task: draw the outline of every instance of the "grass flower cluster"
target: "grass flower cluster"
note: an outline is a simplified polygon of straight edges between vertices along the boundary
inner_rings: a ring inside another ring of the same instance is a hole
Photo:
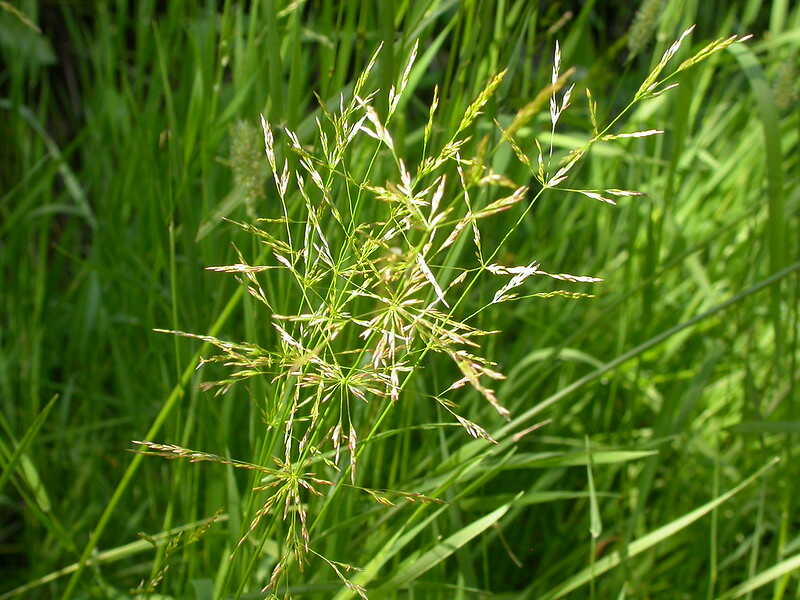
[[[212,462],[253,471],[262,479],[252,492],[262,496],[239,545],[262,525],[267,532],[282,531],[284,548],[264,590],[276,590],[292,564],[302,569],[309,553],[324,560],[352,591],[366,598],[366,591],[343,575],[349,568],[313,550],[314,498],[329,503],[344,486],[361,490],[382,504],[393,505],[384,491],[358,487],[359,458],[414,377],[424,376],[425,361],[438,354],[451,360],[458,378],[429,398],[454,418],[469,436],[497,444],[487,430],[460,412],[457,400],[462,388],[471,387],[505,419],[511,418],[491,385],[505,378],[497,364],[481,355],[481,339],[494,333],[472,326],[473,317],[494,305],[533,296],[580,298],[588,295],[568,290],[519,296],[532,277],[547,277],[564,282],[597,283],[598,277],[545,272],[534,256],[523,265],[505,265],[495,262],[505,241],[546,191],[574,193],[614,206],[617,198],[639,196],[638,192],[616,189],[572,189],[562,185],[593,143],[658,135],[663,131],[612,132],[622,113],[601,128],[591,94],[587,92],[592,128],[591,140],[560,158],[538,146],[535,160],[504,130],[495,143],[508,143],[539,185],[534,191],[492,171],[479,156],[464,158],[472,127],[506,74],[493,75],[465,111],[452,136],[439,150],[431,148],[429,136],[436,123],[437,98],[431,106],[423,144],[425,152],[415,167],[399,155],[391,133],[392,121],[418,54],[415,43],[399,80],[388,92],[388,111],[383,118],[373,104],[379,92],[366,89],[380,47],[356,82],[349,100],[341,97],[337,111],[324,108],[313,143],[304,143],[287,127],[277,139],[271,125],[261,116],[265,155],[276,190],[275,202],[260,202],[259,210],[273,215],[235,224],[254,236],[262,249],[254,265],[240,253],[236,264],[208,267],[210,271],[232,274],[263,307],[278,340],[273,349],[178,331],[159,331],[203,340],[220,351],[200,364],[221,363],[230,370],[226,377],[203,385],[225,394],[235,384],[255,378],[268,379],[268,397],[251,399],[264,416],[267,440],[264,449],[275,465],[267,467],[156,442],[135,442],[143,453],[198,462]],[[743,38],[735,36],[712,43],[663,78],[661,73],[676,53],[691,27],[668,49],[625,110],[674,86],[669,80],[683,70]],[[551,140],[565,111],[571,106],[574,84],[559,94],[561,54],[556,42],[551,81],[550,112]],[[502,239],[486,243],[481,233],[482,221],[511,210],[515,216]],[[460,310],[471,291],[487,276],[495,288],[491,300],[466,316]],[[380,154],[389,154],[395,172],[379,182],[372,168]],[[289,304],[274,295],[276,271],[294,284]],[[407,500],[437,501],[412,491],[391,493]],[[236,152],[232,157],[235,174],[249,165],[238,165]],[[245,135],[245,126],[237,125],[236,136]]]
[[[0,129],[0,493],[0,599],[315,600],[641,598],[792,598],[800,587],[797,436],[800,315],[797,73],[800,7],[784,0],[590,2],[277,0],[86,3],[0,0]]]

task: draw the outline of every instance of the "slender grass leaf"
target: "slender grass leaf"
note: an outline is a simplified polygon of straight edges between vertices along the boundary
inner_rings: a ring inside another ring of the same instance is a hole
[[[23,476],[35,495],[39,506],[45,513],[50,510],[51,504],[37,471],[32,463],[25,453],[49,414],[59,395],[54,395],[37,416],[20,441],[15,447],[8,459],[3,461],[2,473],[0,473],[0,491],[2,491],[8,479],[16,468],[18,463],[21,463]]]
[[[791,573],[800,569],[800,553],[782,561],[750,578],[741,584],[721,595],[719,600],[725,600],[739,598],[754,591],[759,588],[783,576]]]
[[[587,471],[590,502],[590,532],[593,538],[597,539],[602,532],[602,522],[599,509],[592,470],[593,468],[593,456],[591,451],[589,438],[586,435],[586,453],[588,458],[587,465]]]
[[[443,541],[411,563],[401,568],[400,572],[393,576],[381,589],[388,590],[406,586],[451,555],[463,546],[482,533],[503,517],[515,501],[507,503],[463,528]]]
[[[167,543],[175,534],[196,529],[207,525],[211,522],[221,522],[227,520],[227,515],[219,515],[212,518],[200,520],[170,529],[148,537],[148,539],[142,539],[114,548],[100,552],[85,563],[93,566],[122,560],[149,550],[160,547]],[[81,564],[76,562],[0,595],[0,600],[5,600],[17,597],[79,570]]]
[[[630,559],[666,540],[698,520],[751,484],[778,462],[779,458],[774,458],[763,467],[732,489],[713,500],[689,513],[639,538],[628,545],[625,554]],[[541,596],[542,600],[553,600],[563,597],[586,584],[594,578],[618,566],[623,561],[620,552],[616,551],[595,562],[593,566],[583,570],[560,585]]]

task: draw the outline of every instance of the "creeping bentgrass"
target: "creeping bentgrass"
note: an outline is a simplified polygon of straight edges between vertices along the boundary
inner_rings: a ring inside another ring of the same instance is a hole
[[[798,240],[796,69],[800,7],[782,0],[596,2],[507,0],[398,2],[291,0],[77,3],[0,1],[0,268],[0,598],[320,598],[510,598],[792,597],[797,587],[797,476]],[[755,36],[671,76],[686,58],[724,45],[734,31]],[[691,23],[698,23],[659,74],[648,76]],[[197,334],[159,336],[152,328]],[[556,39],[562,63],[552,70]]]
[[[207,268],[212,271],[233,274],[266,312],[280,342],[272,349],[177,331],[164,331],[209,342],[221,352],[200,363],[221,363],[231,370],[226,378],[203,385],[226,394],[234,384],[256,378],[268,379],[268,396],[251,398],[264,414],[264,441],[261,452],[276,464],[270,467],[238,462],[168,444],[137,442],[141,452],[173,458],[213,462],[258,472],[262,481],[253,488],[253,509],[236,548],[259,531],[281,535],[284,547],[263,591],[288,585],[290,566],[302,570],[310,555],[323,559],[352,591],[366,598],[366,589],[346,578],[340,564],[314,550],[312,534],[319,502],[331,503],[343,488],[356,486],[363,450],[381,431],[382,422],[433,354],[447,356],[457,368],[458,377],[430,397],[471,436],[497,444],[487,430],[460,413],[456,400],[461,389],[469,385],[504,418],[511,418],[489,383],[505,379],[495,363],[481,355],[480,339],[496,332],[479,329],[469,322],[492,305],[517,300],[528,279],[539,275],[566,282],[597,283],[600,278],[546,272],[534,256],[518,267],[494,262],[506,242],[544,192],[576,193],[613,206],[614,198],[638,196],[639,192],[616,189],[574,189],[564,186],[572,171],[594,144],[661,134],[660,130],[614,132],[614,126],[634,105],[668,91],[676,74],[743,38],[734,36],[712,43],[682,63],[668,76],[661,74],[693,29],[689,28],[666,51],[625,109],[603,126],[589,94],[592,138],[561,157],[555,156],[552,141],[561,117],[570,106],[574,84],[560,94],[561,53],[556,41],[550,88],[550,145],[544,152],[540,145],[534,161],[506,130],[498,143],[508,143],[539,185],[534,191],[490,170],[479,155],[464,159],[473,124],[505,76],[505,71],[491,77],[467,108],[450,138],[437,152],[429,146],[415,168],[399,154],[390,130],[418,51],[415,43],[397,84],[390,89],[386,115],[382,118],[373,103],[379,92],[366,89],[381,50],[375,52],[347,100],[342,95],[337,111],[324,110],[313,143],[301,143],[295,131],[283,127],[283,143],[277,141],[271,125],[261,116],[265,153],[278,196],[271,215],[238,225],[257,239],[265,264],[249,264],[240,252],[238,263]],[[464,318],[458,311],[471,290],[487,275],[501,281],[489,302]],[[481,234],[481,222],[505,211],[517,211],[504,235],[488,247]],[[287,303],[270,297],[262,280],[286,278],[296,290]],[[372,166],[380,153],[390,155],[394,181],[378,182]],[[383,504],[392,504],[382,493],[358,487]],[[407,500],[425,498],[411,491],[394,492]],[[559,289],[560,296],[578,298],[587,295]],[[435,100],[427,131],[435,124]],[[252,560],[239,587],[251,576]]]

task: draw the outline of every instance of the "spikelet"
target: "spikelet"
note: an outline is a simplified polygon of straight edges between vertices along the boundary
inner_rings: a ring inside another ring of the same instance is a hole
[[[627,34],[627,38],[629,55],[628,60],[631,60],[642,51],[652,38],[664,5],[664,0],[643,0],[631,26]]]
[[[250,219],[256,219],[256,203],[265,197],[265,185],[267,172],[264,168],[261,146],[261,133],[256,126],[248,122],[239,120],[230,127],[230,167],[232,171],[235,191],[243,197]]]
[[[491,78],[486,84],[483,89],[469,106],[465,112],[457,129],[457,135],[469,127],[479,115],[481,110],[491,97],[506,75],[506,69]]]

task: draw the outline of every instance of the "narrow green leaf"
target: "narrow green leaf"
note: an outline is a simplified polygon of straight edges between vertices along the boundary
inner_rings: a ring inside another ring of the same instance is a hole
[[[602,532],[602,525],[592,471],[593,462],[589,438],[587,435],[585,439],[586,447],[586,453],[588,458],[587,465],[587,472],[589,489],[590,505],[590,532],[593,538],[597,539]]]
[[[797,554],[763,571],[720,596],[720,600],[726,600],[735,598],[739,598],[779,578],[796,570],[800,569],[800,554]]]
[[[594,452],[591,457],[587,452],[582,451],[566,453],[536,453],[516,455],[504,464],[503,470],[517,469],[548,468],[589,465],[591,460],[592,464],[616,464],[644,458],[655,455],[658,451],[636,451],[609,450]]]
[[[193,522],[164,531],[149,537],[149,539],[142,539],[114,548],[100,552],[86,562],[83,566],[104,564],[124,559],[143,552],[162,546],[174,535],[181,532],[188,531],[208,525],[211,521],[222,522],[228,519],[228,515],[221,515]],[[74,572],[78,571],[80,564],[76,562],[0,595],[0,600],[7,600],[24,594]]]
[[[411,563],[403,567],[399,572],[383,585],[381,589],[395,589],[407,585],[444,560],[502,518],[515,501],[511,501],[463,528],[443,541]]]
[[[628,546],[626,553],[627,558],[631,558],[653,547],[672,536],[701,518],[745,488],[779,462],[779,458],[774,458],[755,473],[731,490],[689,513],[637,539]],[[596,577],[619,565],[623,561],[620,552],[616,551],[599,560],[591,567],[583,570],[552,590],[540,597],[544,600],[553,600],[563,597],[584,585]]]
[[[37,503],[44,512],[49,512],[51,505],[43,485],[33,464],[25,453],[49,414],[59,395],[54,395],[37,416],[20,441],[16,446],[7,461],[4,462],[0,479],[0,491],[2,491],[8,479],[15,469],[18,462],[22,464],[23,475],[36,496]]]
[[[729,50],[739,62],[753,89],[764,138],[768,212],[766,239],[769,249],[769,263],[771,272],[777,272],[787,264],[788,247],[785,243],[786,219],[784,204],[784,185],[780,125],[771,86],[753,51],[741,44],[730,46]],[[771,309],[775,339],[776,368],[780,366],[784,355],[783,328],[781,324],[781,291],[779,284],[772,288]]]
[[[583,491],[553,490],[546,491],[530,491],[525,493],[516,500],[515,505],[517,507],[548,503],[565,500],[583,499],[591,497],[589,492]],[[497,506],[503,503],[511,500],[514,496],[513,494],[494,494],[496,495],[480,496],[466,499],[459,504],[466,510],[486,510]],[[604,492],[595,493],[598,498],[603,497],[614,497],[617,495]]]
[[[800,433],[800,421],[747,421],[731,426],[728,431],[739,433],[755,433],[759,434],[780,433]]]

